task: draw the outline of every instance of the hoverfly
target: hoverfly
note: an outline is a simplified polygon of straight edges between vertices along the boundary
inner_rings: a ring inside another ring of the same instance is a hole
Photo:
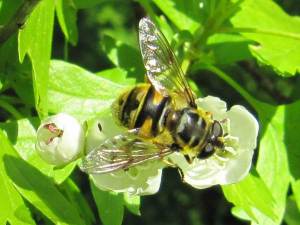
[[[106,173],[128,168],[153,160],[159,160],[176,151],[181,152],[186,158],[188,162],[192,162],[194,158],[206,159],[212,155],[217,151],[223,151],[224,145],[224,136],[221,122],[213,119],[211,114],[196,106],[194,95],[172,50],[166,39],[162,33],[149,18],[142,18],[139,23],[139,42],[142,56],[147,73],[148,83],[136,85],[122,94],[114,103],[112,107],[114,116],[117,122],[122,126],[129,130],[124,133],[116,136],[109,139],[86,155],[82,162],[81,169],[88,173]]]

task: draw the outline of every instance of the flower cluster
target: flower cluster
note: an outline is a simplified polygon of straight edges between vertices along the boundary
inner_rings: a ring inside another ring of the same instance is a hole
[[[231,184],[239,181],[247,175],[251,167],[253,152],[256,147],[256,141],[258,133],[258,124],[256,119],[244,107],[237,105],[228,110],[225,102],[215,97],[207,96],[209,97],[197,99],[197,106],[211,113],[216,120],[223,121],[222,126],[226,135],[224,142],[225,146],[224,154],[220,155],[216,154],[204,160],[194,159],[192,163],[188,163],[184,156],[179,152],[174,152],[165,159],[177,166],[183,172],[183,181],[198,189],[206,188],[215,185]],[[75,119],[65,114],[60,114],[51,117],[42,123],[38,130],[38,134],[37,149],[43,159],[52,164],[59,165],[65,164],[79,157],[83,153],[84,133],[82,127]],[[163,168],[168,165],[160,160],[146,162],[137,166],[132,167],[127,170],[119,170],[112,172],[101,174],[91,174],[92,179],[97,187],[103,190],[111,190],[117,192],[126,192],[133,195],[143,195],[154,194],[159,190]],[[107,139],[124,132],[124,129],[117,125],[111,115],[105,115],[92,122],[88,129],[85,144],[86,153],[92,150]]]

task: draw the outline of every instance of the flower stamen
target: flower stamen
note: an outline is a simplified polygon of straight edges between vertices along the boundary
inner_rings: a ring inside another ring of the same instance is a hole
[[[63,133],[63,130],[58,128],[55,124],[56,123],[50,123],[48,124],[44,124],[46,125],[42,126],[50,132],[50,136],[49,137],[45,142],[46,145],[48,145],[57,137],[62,137]]]

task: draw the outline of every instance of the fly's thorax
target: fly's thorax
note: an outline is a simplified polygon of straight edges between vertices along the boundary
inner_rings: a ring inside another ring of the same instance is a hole
[[[190,107],[179,110],[175,110],[170,112],[167,118],[166,125],[167,129],[169,130],[172,135],[175,144],[177,144],[183,151],[187,151],[186,153],[193,156],[197,156],[202,149],[206,145],[208,137],[210,133],[212,121],[211,116],[204,111]]]
[[[141,84],[143,85],[138,85],[124,93],[118,99],[115,104],[115,108],[116,116],[122,125],[130,129],[139,128],[139,135],[147,138],[154,137],[161,133],[164,129],[165,120],[169,107],[171,101],[170,97],[165,97],[155,90],[154,87],[148,84]]]

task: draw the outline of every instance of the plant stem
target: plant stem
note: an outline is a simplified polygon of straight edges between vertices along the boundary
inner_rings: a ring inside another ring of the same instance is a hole
[[[1,94],[0,99],[1,100],[2,98],[2,101],[7,101],[14,104],[21,104],[22,102],[19,98],[11,96],[9,96]]]
[[[185,57],[181,64],[181,68],[184,74],[186,75],[187,72],[191,62],[190,61],[189,59]]]
[[[12,105],[1,99],[0,100],[0,106],[10,113],[11,114],[17,119],[21,119],[23,117],[21,113],[16,110]]]
[[[10,38],[17,30],[22,28],[26,21],[26,20],[30,14],[36,6],[41,0],[25,0],[22,5],[18,8],[16,12],[9,21],[9,22],[2,27],[0,29],[0,44],[2,44]]]
[[[235,81],[234,80],[230,78],[230,76],[218,68],[211,65],[203,65],[202,69],[203,68],[206,69],[212,72],[222,79],[236,90],[249,102],[252,107],[258,110],[260,107],[260,102],[258,101],[254,98],[241,86]]]

